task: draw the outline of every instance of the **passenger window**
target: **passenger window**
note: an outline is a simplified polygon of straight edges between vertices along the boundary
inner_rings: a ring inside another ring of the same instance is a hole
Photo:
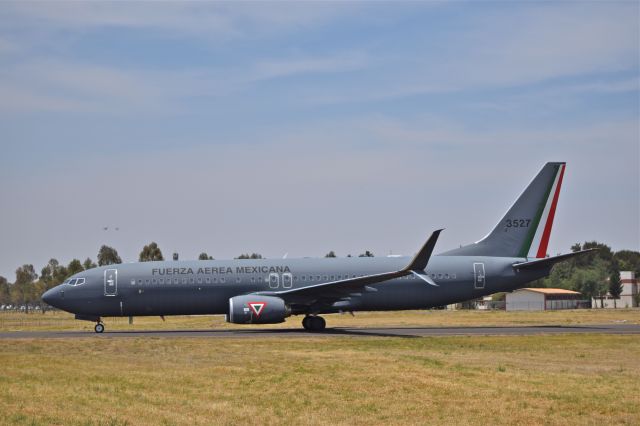
[[[449,274],[447,273],[445,273],[444,277],[445,279],[449,279]]]
[[[443,274],[441,273],[439,273],[438,276],[439,279],[442,279],[443,278]]]
[[[306,281],[306,277],[304,274],[302,277],[301,275],[301,280],[304,281]]]
[[[205,279],[205,283],[208,284],[209,284],[211,280],[209,279],[211,278],[207,277]]]
[[[164,284],[164,278],[160,278],[158,279],[159,283],[160,284]]]
[[[223,277],[221,277],[220,280],[221,283],[225,283],[225,278]]]
[[[179,279],[177,278],[174,279],[174,284],[178,284],[179,283]]]
[[[134,279],[131,280],[131,285],[134,286],[136,285],[136,280]]]
[[[145,279],[145,283],[148,284],[150,283],[150,280],[149,279]]]
[[[183,278],[182,280],[182,284],[187,284],[187,278]]]
[[[251,283],[255,283],[255,277],[252,277],[251,279]]]
[[[331,275],[331,281],[334,281],[335,280],[335,276],[333,275]]]
[[[138,284],[141,285],[142,285],[143,281],[142,279],[138,279]]]
[[[452,279],[456,279],[456,274],[452,274],[451,277]]]
[[[198,284],[202,284],[203,280],[202,282],[202,278],[197,278],[197,282]]]
[[[157,282],[158,281],[154,278],[153,280],[152,278],[152,284],[156,284]]]
[[[194,278],[190,278],[189,281],[190,284],[194,284],[195,282]]]
[[[77,279],[72,279],[70,280],[69,280],[68,284],[72,286],[75,286],[76,280]]]

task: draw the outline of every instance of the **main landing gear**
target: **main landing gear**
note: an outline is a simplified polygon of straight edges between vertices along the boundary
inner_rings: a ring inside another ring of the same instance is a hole
[[[101,333],[103,332],[105,328],[103,323],[100,321],[98,322],[97,322],[94,328],[95,332],[97,333]]]
[[[314,332],[323,331],[326,326],[326,322],[323,317],[317,316],[305,316],[302,322],[304,329],[310,331]]]

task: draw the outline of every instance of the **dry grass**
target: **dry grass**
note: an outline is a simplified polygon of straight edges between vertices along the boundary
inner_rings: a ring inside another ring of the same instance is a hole
[[[213,338],[137,338],[115,339],[98,336],[80,339],[2,340],[0,347],[0,423],[61,425],[76,424],[150,425],[165,424],[470,424],[636,424],[640,416],[640,363],[640,340],[637,336],[584,335],[406,338],[357,337],[305,338]]]
[[[527,312],[483,311],[417,311],[356,313],[355,317],[348,315],[329,315],[325,317],[329,327],[406,326],[499,326],[522,325],[563,325],[619,323],[640,324],[640,309],[584,309],[577,310]],[[158,317],[136,317],[132,325],[128,324],[128,318],[105,318],[107,330],[205,329],[212,328],[219,329],[242,328],[300,328],[301,317],[291,317],[285,323],[277,325],[255,326],[236,325],[225,323],[223,315],[215,316],[183,316],[167,317],[165,323]],[[93,324],[85,321],[76,321],[71,314],[60,312],[35,313],[31,314],[1,312],[0,317],[0,331],[57,330],[93,330]]]

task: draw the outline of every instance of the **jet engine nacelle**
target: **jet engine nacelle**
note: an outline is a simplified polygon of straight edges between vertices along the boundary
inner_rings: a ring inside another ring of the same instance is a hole
[[[291,315],[290,310],[281,298],[270,296],[261,296],[244,295],[229,298],[229,313],[227,317],[228,322],[240,324],[271,324],[284,322],[285,318]]]

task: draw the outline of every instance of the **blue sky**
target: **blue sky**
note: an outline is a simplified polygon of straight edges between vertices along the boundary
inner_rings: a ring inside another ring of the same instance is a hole
[[[194,258],[203,250],[217,258],[229,258],[250,250],[269,256],[320,256],[329,251],[356,254],[368,249],[378,254],[412,254],[434,228],[446,227],[438,247],[445,250],[485,236],[545,161],[568,161],[567,173],[550,245],[550,253],[565,252],[575,242],[596,239],[619,249],[640,249],[640,5],[636,2],[316,2],[312,3],[58,2],[1,2],[0,11],[0,197],[2,202],[0,274],[12,279],[15,267],[31,262],[39,270],[48,259],[94,258],[103,242],[115,246],[126,261],[134,261],[143,245],[155,239],[167,255],[177,250],[183,259]]]

